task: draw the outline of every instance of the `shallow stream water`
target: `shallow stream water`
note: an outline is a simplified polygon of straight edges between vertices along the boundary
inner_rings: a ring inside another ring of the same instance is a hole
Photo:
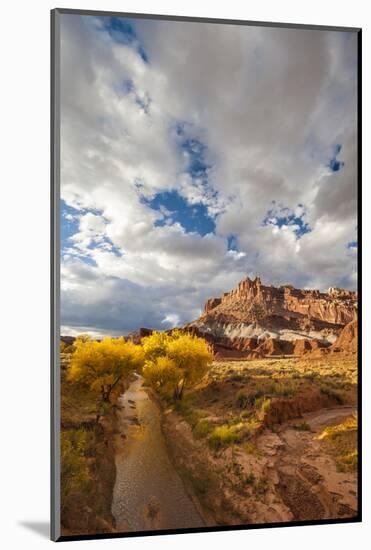
[[[113,496],[112,512],[116,521],[116,528],[120,531],[141,531],[149,529],[177,529],[205,526],[193,502],[186,492],[183,483],[170,460],[166,444],[161,430],[159,406],[151,399],[143,387],[143,380],[139,375],[120,398],[119,425],[120,433],[116,447],[116,479]]]

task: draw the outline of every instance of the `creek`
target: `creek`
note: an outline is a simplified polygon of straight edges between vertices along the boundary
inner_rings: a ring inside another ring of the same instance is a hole
[[[116,528],[121,532],[160,529],[177,529],[201,527],[205,525],[194,503],[187,493],[182,481],[170,460],[165,440],[161,428],[161,411],[156,402],[150,398],[143,385],[143,379],[139,375],[119,399],[119,433],[116,446],[116,478],[113,495],[112,512],[116,522]]]

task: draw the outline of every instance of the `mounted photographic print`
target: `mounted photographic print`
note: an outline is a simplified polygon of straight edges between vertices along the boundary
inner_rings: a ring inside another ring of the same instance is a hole
[[[52,539],[63,540],[361,521],[359,442],[360,357],[357,280],[360,260],[360,29],[56,9],[52,13]]]

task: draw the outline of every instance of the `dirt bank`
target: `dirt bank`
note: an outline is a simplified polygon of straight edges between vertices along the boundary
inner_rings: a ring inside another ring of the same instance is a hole
[[[322,448],[317,438],[323,428],[350,416],[354,412],[354,408],[344,407],[307,414],[291,422],[281,425],[276,432],[266,429],[252,442],[246,445],[230,447],[218,452],[211,451],[203,440],[194,439],[190,425],[172,411],[164,414],[163,429],[174,463],[184,479],[192,486],[209,520],[207,524],[225,525],[276,522],[298,520],[315,520],[332,518],[355,517],[357,508],[357,485],[355,472],[339,472],[335,459]],[[308,431],[301,431],[294,426],[298,424],[312,426]]]
[[[63,500],[61,518],[61,535],[106,533],[115,532],[114,521],[111,511],[112,496],[116,473],[113,440],[113,435],[115,420],[114,415],[110,415],[90,431],[95,438],[94,452],[89,452],[87,456],[82,458],[87,472],[87,478],[82,481],[83,490],[70,492]]]
[[[195,493],[207,518],[207,524],[225,525],[313,520],[354,517],[357,512],[357,432],[356,428],[332,433],[332,429],[342,422],[356,423],[356,392],[355,363],[342,361],[310,362],[275,360],[262,363],[215,363],[209,377],[197,387],[186,393],[182,401],[166,407],[163,411],[162,429],[173,461],[182,477]],[[326,428],[334,437],[320,438]]]

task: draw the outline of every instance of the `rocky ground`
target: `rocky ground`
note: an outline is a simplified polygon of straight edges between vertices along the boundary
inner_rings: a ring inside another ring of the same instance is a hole
[[[357,457],[356,378],[357,366],[354,358],[332,358],[290,359],[215,363],[207,381],[186,395],[183,402],[164,409],[163,428],[174,462],[186,481],[191,484],[210,519],[208,523],[223,525],[355,517],[357,510],[357,480],[356,473]]]

